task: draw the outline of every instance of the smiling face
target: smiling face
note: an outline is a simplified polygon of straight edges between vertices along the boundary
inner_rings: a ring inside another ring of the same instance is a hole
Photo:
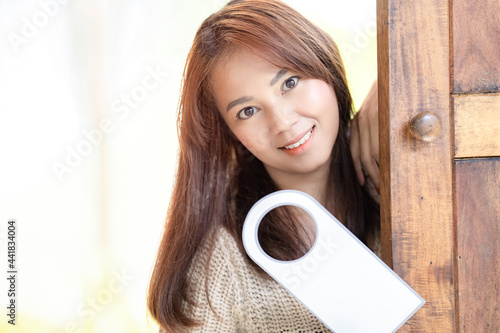
[[[213,78],[213,90],[218,109],[230,129],[239,141],[256,157],[261,161],[272,178],[280,177],[287,174],[305,174],[329,168],[330,155],[337,136],[339,120],[337,99],[332,87],[322,80],[301,77],[299,73],[290,72],[278,67],[251,53],[240,51],[234,54],[216,72]]]

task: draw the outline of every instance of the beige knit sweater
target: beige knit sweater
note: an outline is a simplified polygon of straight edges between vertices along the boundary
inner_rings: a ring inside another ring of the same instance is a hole
[[[192,288],[189,295],[198,306],[187,306],[193,317],[203,325],[189,330],[189,332],[235,332],[270,333],[274,332],[303,333],[310,332],[315,333],[331,331],[285,289],[274,280],[267,279],[259,275],[239,248],[235,240],[224,228],[220,228],[212,238],[215,242],[212,257],[209,253],[209,244],[199,249],[188,273]],[[213,309],[209,306],[206,290]],[[208,284],[205,290],[205,281],[208,276]]]

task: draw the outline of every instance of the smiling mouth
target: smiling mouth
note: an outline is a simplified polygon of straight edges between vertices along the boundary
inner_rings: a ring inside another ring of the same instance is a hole
[[[288,150],[296,148],[300,146],[306,142],[310,138],[312,131],[313,133],[314,125],[300,140],[295,143],[292,144],[287,146],[281,147],[283,149],[288,149]]]

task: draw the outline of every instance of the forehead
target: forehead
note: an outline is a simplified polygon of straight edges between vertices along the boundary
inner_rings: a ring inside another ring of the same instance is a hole
[[[244,75],[254,77],[277,74],[275,73],[281,69],[266,60],[263,56],[243,50],[239,50],[229,55],[224,59],[220,61],[219,65],[217,66],[213,77],[215,81],[224,81],[228,80],[239,79],[241,75]]]
[[[256,86],[270,86],[271,80],[281,69],[267,61],[262,56],[246,51],[241,50],[233,53],[220,61],[219,65],[216,67],[212,76],[212,86],[214,95],[218,105],[231,98],[238,98],[246,94],[250,94],[254,90]]]

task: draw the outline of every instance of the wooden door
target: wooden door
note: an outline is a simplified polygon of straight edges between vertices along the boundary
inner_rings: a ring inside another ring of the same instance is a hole
[[[404,332],[500,332],[500,36],[500,2],[496,0],[377,0],[379,82],[382,251],[383,259],[426,300],[426,304],[400,329]]]

